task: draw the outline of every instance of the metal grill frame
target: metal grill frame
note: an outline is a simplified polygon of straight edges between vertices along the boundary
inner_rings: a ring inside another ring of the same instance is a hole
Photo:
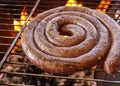
[[[20,37],[20,36],[27,24],[27,23],[32,15],[35,15],[32,13],[34,13],[37,7],[41,7],[42,6],[38,6],[40,2],[40,0],[36,0],[35,4],[34,6],[30,5],[28,6],[32,6],[32,10],[28,9],[29,10],[31,11],[27,19],[22,27],[22,28],[18,33],[16,36],[17,37],[2,36],[0,36],[0,38],[8,38],[13,39],[15,40],[11,43],[13,44],[6,44],[0,43],[0,45],[3,45],[10,46],[7,52],[0,52],[0,53],[4,54],[3,53],[5,54],[3,58],[0,63],[0,69],[2,69],[3,65],[6,64],[18,64],[22,65],[20,64],[26,65],[27,63],[16,62],[12,63],[7,63],[6,61],[9,55],[12,54],[17,54],[15,53],[11,53],[11,52],[14,47],[15,46],[19,46],[21,45],[16,45],[16,43]],[[0,73],[3,73],[16,75],[20,75],[24,76],[23,75],[27,76],[42,77],[58,78],[68,79],[77,80],[93,81],[99,82],[112,83],[116,84],[120,84],[120,81],[111,81],[109,80],[95,79],[79,78],[75,78],[63,76],[51,75],[36,74],[30,73],[13,72],[5,72],[0,70]],[[4,83],[0,83],[2,85],[8,85],[17,86],[22,84],[7,83],[9,84]],[[89,71],[105,71],[102,69],[92,69]],[[12,32],[16,32],[17,31],[12,30],[8,30]],[[26,55],[22,53],[18,54],[16,55]],[[85,3],[92,4],[97,4],[95,3],[91,3],[87,2]],[[6,30],[0,29],[0,31],[8,31]],[[109,13],[111,14],[115,14],[112,12],[108,12],[109,15]],[[48,8],[52,6],[44,6]],[[113,1],[120,1],[118,0],[110,0]],[[16,1],[9,1],[12,2],[18,2]],[[65,3],[63,2],[56,2],[59,3]],[[111,4],[114,5],[120,5],[118,4]],[[119,8],[113,8],[115,9],[111,9],[114,10]],[[6,13],[0,13],[1,14],[8,14]],[[21,15],[19,14],[13,14],[16,15]],[[42,2],[45,3],[49,3],[47,2]],[[25,6],[23,5],[18,5],[21,6]],[[45,11],[43,10],[38,10],[41,11]],[[32,2],[33,1],[29,2],[32,3]],[[53,2],[52,2],[50,3],[55,3]],[[4,4],[3,4],[1,5],[6,5]],[[17,9],[16,9],[14,10],[19,10]],[[34,65],[32,64],[31,64],[29,65]],[[120,73],[120,71],[117,72]],[[110,9],[109,7],[108,9]],[[115,20],[117,20],[116,18]],[[9,18],[8,19],[9,21]]]

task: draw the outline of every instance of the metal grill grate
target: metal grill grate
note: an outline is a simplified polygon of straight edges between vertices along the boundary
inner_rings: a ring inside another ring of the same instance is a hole
[[[45,72],[34,67],[35,66],[28,61],[24,58],[26,57],[22,50],[20,42],[20,36],[25,27],[29,21],[30,17],[35,17],[37,14],[49,9],[59,6],[63,6],[66,4],[67,0],[66,1],[64,0],[58,1],[60,0],[41,0],[43,1],[37,0],[26,0],[28,1],[20,0],[2,0],[4,1],[0,1],[0,11],[1,9],[0,16],[0,56],[1,60],[0,65],[1,71],[0,69],[0,84],[3,85],[9,85],[13,86],[24,85],[32,85],[32,86],[40,84],[40,82],[36,82],[38,80],[46,80],[53,85],[50,86],[57,86],[55,85],[52,83],[55,82],[59,82],[57,81],[56,81],[56,77],[59,81],[59,79],[65,79],[69,81],[67,82],[71,82],[76,80],[80,80],[79,83],[83,82],[81,81],[101,82],[115,84],[120,84],[120,79],[116,80],[107,80],[98,78],[98,79],[93,78],[81,77],[74,77],[66,75],[57,75],[45,73]],[[120,16],[115,17],[117,10],[120,10],[120,0],[111,0],[111,3],[107,9],[106,15],[107,14],[112,17],[115,21],[119,23],[120,21]],[[98,0],[91,0],[93,1],[87,0],[79,1],[77,2],[79,3],[83,3],[83,5],[89,7],[93,9],[96,9],[97,5],[101,2]],[[1,78],[4,76],[15,76],[20,77],[26,80],[21,80],[21,82],[3,82]],[[21,14],[22,11],[25,6],[28,13],[28,15],[25,14],[23,15],[28,17],[27,18],[26,20],[20,20],[20,16],[21,16],[24,14]],[[86,70],[84,71],[89,71],[90,73],[95,72],[104,72],[103,69],[89,69],[91,70]],[[22,25],[15,25],[13,22],[14,20],[19,21],[24,21],[26,22]],[[21,30],[19,31],[15,31],[14,29],[15,27],[13,26],[21,26]],[[27,82],[25,81],[29,79],[27,78],[35,80],[35,82],[25,83]],[[14,69],[14,66],[19,67],[24,69],[25,70],[20,69],[22,70],[17,71],[17,69]],[[12,60],[11,59],[9,59],[14,57],[19,59],[10,61]],[[72,84],[70,85],[65,85],[68,86],[73,86]],[[120,74],[120,71],[118,71],[118,74]],[[58,85],[58,86],[62,86],[63,85]],[[99,9],[103,9],[105,8],[101,8]],[[12,66],[13,68],[12,70],[11,68]],[[38,78],[33,78],[36,77]],[[44,86],[43,84],[42,86]],[[85,84],[84,86],[86,86]],[[10,70],[9,68],[10,67]]]

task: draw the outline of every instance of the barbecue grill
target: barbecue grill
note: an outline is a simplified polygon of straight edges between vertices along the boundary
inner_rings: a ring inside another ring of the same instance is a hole
[[[4,86],[8,85],[13,86],[19,86],[23,85],[32,86],[64,86],[62,85],[69,86],[119,86],[120,82],[120,71],[118,71],[114,79],[112,75],[107,75],[104,71],[101,64],[96,68],[92,68],[84,71],[70,75],[58,75],[44,72],[44,71],[37,68],[31,63],[27,60],[25,55],[23,51],[22,52],[21,41],[21,36],[22,32],[27,25],[30,21],[30,19],[35,17],[37,14],[45,11],[58,6],[64,6],[67,2],[67,0],[60,0],[62,1],[56,0],[26,0],[28,1],[22,0],[1,0],[0,3],[0,60],[1,58],[0,65],[0,85]],[[109,4],[103,3],[100,5],[107,5],[107,8],[104,6],[100,8],[97,8],[101,1],[110,1],[108,0],[82,0],[78,0],[78,3],[84,4],[82,5],[93,9],[97,9],[102,10],[100,9],[105,9],[106,11],[105,13],[109,15],[111,17],[119,24],[120,24],[120,0],[111,0]],[[84,84],[79,84],[81,83],[85,83],[83,82],[92,83],[92,85]],[[14,28],[18,28],[22,29],[19,31]],[[21,16],[26,17],[23,19],[21,19]],[[81,73],[85,73],[83,72],[88,73],[85,75]],[[77,75],[79,75],[85,76],[83,77]],[[20,13],[23,12],[24,14]],[[86,76],[89,75],[90,77]],[[23,22],[23,24],[20,23]]]

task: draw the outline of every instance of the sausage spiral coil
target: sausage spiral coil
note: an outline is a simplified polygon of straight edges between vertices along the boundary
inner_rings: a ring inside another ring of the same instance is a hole
[[[105,69],[107,73],[113,73],[118,70],[117,69],[120,64],[120,28],[115,22],[115,21],[108,16],[107,15],[95,10],[85,7],[69,7],[61,6],[63,7],[58,7],[44,12],[37,15],[25,29],[22,35],[22,46],[24,51],[32,63],[43,70],[55,73],[71,73],[88,68],[89,68],[97,64],[104,59],[106,59],[105,64]],[[64,35],[68,35],[65,38]]]

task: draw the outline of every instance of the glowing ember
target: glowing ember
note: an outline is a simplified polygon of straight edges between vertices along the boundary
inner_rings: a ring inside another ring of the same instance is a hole
[[[22,24],[18,21],[16,20],[13,21],[14,25],[14,30],[16,31],[20,31],[21,27],[22,26],[18,26]]]
[[[66,38],[70,37],[67,35],[62,35],[62,37]]]
[[[78,4],[76,0],[68,0],[65,6],[83,6],[83,4],[81,3]]]
[[[104,14],[107,10],[107,7],[108,9],[110,2],[111,4],[110,0],[101,0],[101,1],[97,7],[97,10],[102,11]]]
[[[21,27],[25,22],[28,17],[28,14],[26,10],[26,6],[25,5],[21,13],[20,20],[21,21],[18,21],[14,19],[13,23],[14,25],[14,30],[16,31],[20,31],[21,29]],[[30,22],[33,18],[32,16],[30,19]],[[28,21],[28,23],[29,23],[29,22]]]
[[[78,6],[82,7],[84,5],[81,3],[79,3]]]

